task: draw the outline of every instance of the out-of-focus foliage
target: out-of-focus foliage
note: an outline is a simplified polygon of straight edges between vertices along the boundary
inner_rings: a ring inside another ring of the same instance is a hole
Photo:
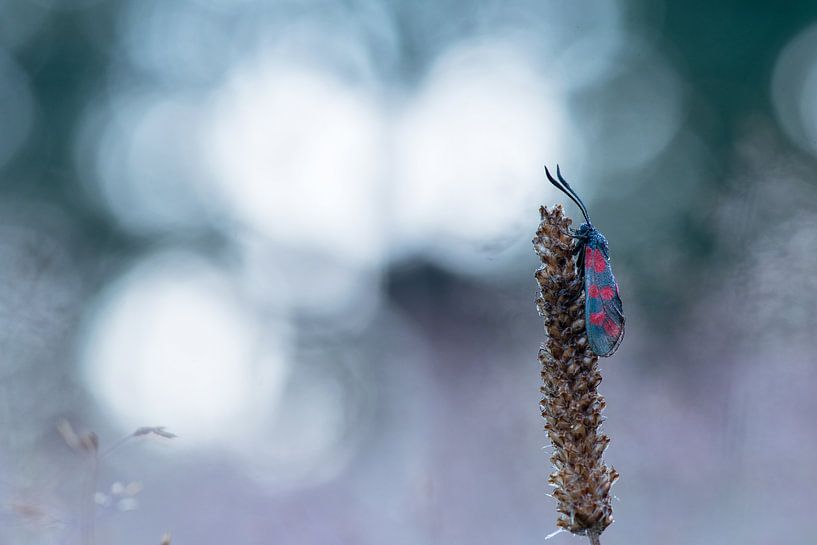
[[[817,4],[748,2],[354,0],[343,2],[271,0],[0,0],[0,468],[0,543],[75,543],[88,533],[88,502],[95,500],[97,543],[156,543],[169,531],[175,543],[441,543],[539,543],[554,527],[538,392],[536,351],[544,336],[533,304],[535,259],[530,246],[539,204],[564,201],[544,180],[542,165],[559,163],[608,240],[627,315],[627,337],[616,356],[604,363],[609,462],[621,473],[605,545],[655,539],[667,544],[803,542],[811,525],[817,439],[812,421],[817,383],[815,352],[817,167]],[[163,426],[180,436],[171,442],[128,441],[97,465],[97,482],[89,486],[90,465],[59,434],[57,422],[68,422],[108,446],[142,426]]]

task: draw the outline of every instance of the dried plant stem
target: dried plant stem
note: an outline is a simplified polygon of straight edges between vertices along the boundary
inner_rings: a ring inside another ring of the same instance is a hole
[[[82,542],[88,545],[94,545],[95,541],[95,519],[96,511],[95,494],[97,486],[99,467],[99,445],[97,436],[92,432],[90,432],[79,438],[78,447],[85,452],[89,456],[90,469],[85,488],[83,491],[81,524]]]
[[[546,420],[545,429],[554,449],[551,458],[555,470],[549,477],[549,482],[555,489],[552,496],[557,500],[557,526],[578,535],[587,535],[592,545],[598,545],[600,535],[613,521],[609,490],[618,477],[618,472],[604,464],[602,457],[610,439],[601,432],[605,402],[597,390],[602,378],[598,368],[598,358],[588,346],[584,318],[584,299],[582,278],[577,272],[572,252],[574,243],[569,231],[571,220],[563,215],[562,207],[558,205],[551,210],[540,208],[541,222],[533,240],[534,248],[542,263],[535,275],[539,288],[537,306],[543,319],[547,338],[539,353],[542,381],[540,410]]]
[[[95,515],[96,509],[95,498],[98,476],[98,458],[95,452],[91,455],[91,466],[86,485],[84,490],[82,524],[83,538],[83,542],[89,545],[94,545],[95,539]]]
[[[99,457],[102,459],[105,459],[118,450],[126,444],[133,439],[134,435],[130,434],[124,437],[123,437],[118,440],[101,452]]]

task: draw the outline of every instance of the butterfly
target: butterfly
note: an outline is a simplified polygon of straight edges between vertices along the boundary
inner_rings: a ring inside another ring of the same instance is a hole
[[[573,250],[576,260],[577,271],[584,273],[585,307],[585,320],[589,344],[594,353],[603,357],[612,355],[620,345],[624,334],[625,323],[619,291],[609,261],[608,241],[592,224],[585,206],[579,197],[562,176],[558,164],[556,172],[557,181],[545,167],[546,176],[551,183],[577,204],[586,220],[579,228],[571,233],[577,242]]]

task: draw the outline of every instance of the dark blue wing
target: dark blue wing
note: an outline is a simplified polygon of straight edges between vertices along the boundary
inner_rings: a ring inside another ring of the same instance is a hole
[[[620,344],[624,336],[625,322],[617,285],[610,266],[609,261],[599,246],[590,241],[585,248],[584,262],[585,284],[585,315],[588,338],[592,351],[600,356],[608,356],[613,354]]]

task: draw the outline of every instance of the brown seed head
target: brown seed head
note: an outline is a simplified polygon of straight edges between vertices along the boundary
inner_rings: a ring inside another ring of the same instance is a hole
[[[582,279],[577,273],[572,252],[574,242],[568,230],[572,220],[565,217],[561,205],[550,210],[540,207],[541,221],[533,241],[534,249],[542,263],[534,275],[540,289],[535,303],[543,320],[547,338],[539,353],[542,381],[540,410],[546,421],[545,429],[554,449],[551,460],[555,470],[547,480],[555,489],[552,495],[557,500],[558,526],[571,532],[597,538],[613,521],[609,488],[618,477],[618,472],[603,463],[602,456],[610,439],[601,433],[602,411],[606,403],[596,390],[602,379],[598,367],[598,358],[588,346],[584,318],[584,301]]]

